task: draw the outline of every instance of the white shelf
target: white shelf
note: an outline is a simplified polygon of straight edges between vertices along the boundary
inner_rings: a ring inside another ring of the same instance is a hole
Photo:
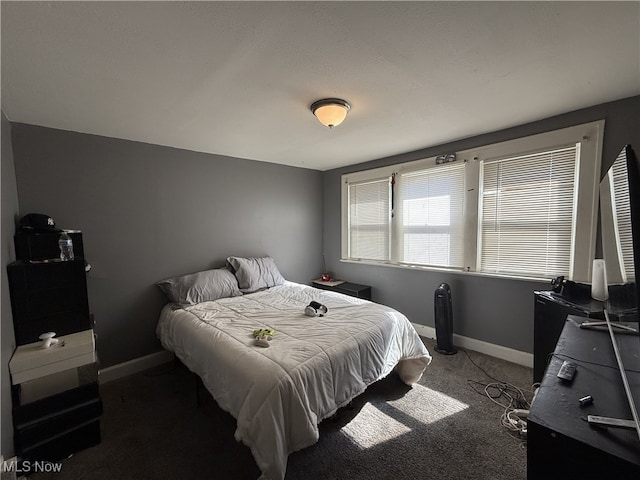
[[[83,331],[59,337],[59,343],[46,349],[41,347],[41,343],[37,342],[19,346],[14,353],[9,363],[9,368],[14,385],[64,371],[69,369],[96,362],[95,345],[93,330]]]

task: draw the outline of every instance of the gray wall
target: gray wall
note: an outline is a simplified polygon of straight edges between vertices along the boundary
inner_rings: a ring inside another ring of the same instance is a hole
[[[340,178],[342,174],[414,160],[535,134],[601,119],[606,119],[602,166],[603,172],[611,165],[624,144],[631,143],[636,151],[640,151],[640,95],[631,98],[592,107],[505,130],[348,167],[324,172],[323,178],[324,226],[324,249],[328,269],[337,277],[360,283],[372,285],[374,300],[393,306],[407,315],[412,322],[434,327],[433,293],[441,282],[449,283],[452,289],[454,330],[457,334],[526,352],[533,352],[533,290],[549,290],[549,283],[494,278],[479,276],[414,270],[347,263],[340,262],[341,248],[341,201]]]
[[[154,331],[160,310],[166,300],[154,283],[166,277],[222,266],[228,255],[252,256],[271,255],[286,279],[308,284],[321,270],[322,217],[322,191],[321,172],[201,153],[21,124],[12,124],[13,147],[21,215],[32,212],[51,215],[59,227],[82,230],[86,258],[93,267],[87,278],[90,308],[95,315],[98,353],[103,367],[139,357],[160,350]]]
[[[532,352],[533,310],[532,291],[549,288],[547,282],[516,281],[485,277],[340,263],[340,174],[418,159],[454,150],[460,150],[604,118],[606,122],[604,144],[603,169],[609,167],[624,142],[640,146],[640,96],[565,114],[522,126],[341,169],[320,172],[26,125],[12,124],[13,146],[21,215],[31,212],[48,213],[61,227],[82,229],[86,255],[93,266],[88,281],[91,308],[96,318],[100,359],[105,367],[159,350],[154,328],[164,298],[154,284],[158,279],[222,265],[226,255],[272,255],[286,278],[306,283],[321,271],[321,252],[325,252],[328,269],[343,278],[372,285],[375,300],[398,308],[416,323],[433,326],[433,292],[442,281],[450,284],[453,292],[455,333],[528,352]],[[3,326],[7,323],[3,304]]]
[[[13,456],[13,434],[12,421],[11,386],[8,366],[10,358],[15,348],[13,323],[8,284],[6,265],[15,260],[15,254],[13,243],[14,223],[19,211],[13,153],[11,142],[11,126],[4,113],[0,111],[1,121],[1,212],[1,262],[2,268],[0,274],[1,295],[0,340],[1,359],[0,368],[0,426],[0,453],[6,458]]]

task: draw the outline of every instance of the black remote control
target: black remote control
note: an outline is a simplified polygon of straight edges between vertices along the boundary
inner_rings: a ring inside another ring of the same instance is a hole
[[[576,364],[568,361],[564,361],[558,373],[557,372],[557,377],[563,380],[568,382],[572,381],[576,371]]]

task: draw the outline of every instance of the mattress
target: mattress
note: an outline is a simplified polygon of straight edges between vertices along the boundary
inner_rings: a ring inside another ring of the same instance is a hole
[[[291,282],[262,291],[179,308],[169,303],[163,308],[157,327],[157,334],[164,348],[174,353],[188,368],[199,376],[220,407],[233,415],[237,421],[235,438],[249,447],[262,473],[261,480],[280,480],[284,478],[288,454],[311,445],[318,440],[318,424],[361,393],[371,384],[395,370],[408,386],[418,381],[432,358],[408,319],[392,308],[364,300]],[[267,348],[254,345],[253,330],[270,327],[276,331]],[[320,317],[307,317],[303,310],[313,300],[328,307],[327,315]]]

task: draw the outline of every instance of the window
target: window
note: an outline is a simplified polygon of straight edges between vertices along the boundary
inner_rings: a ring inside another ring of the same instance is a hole
[[[574,183],[578,154],[578,145],[573,145],[565,148],[491,161],[484,161],[481,165],[481,218],[479,232],[479,270],[483,272],[532,275],[538,277],[550,277],[559,273],[568,274],[571,268],[575,193]]]
[[[354,258],[385,261],[389,259],[389,242],[390,220],[389,210],[390,198],[390,190],[388,178],[383,178],[370,181],[349,184],[349,257]]]
[[[576,281],[589,282],[595,250],[597,198],[604,121],[592,123],[458,152],[453,162],[437,165],[434,157],[386,167],[343,175],[342,260],[423,268],[441,268],[515,277],[543,279],[561,275]]]
[[[397,194],[400,241],[400,261],[406,264],[458,267],[463,267],[463,242],[464,164],[452,164],[434,168],[409,172],[399,175]]]

